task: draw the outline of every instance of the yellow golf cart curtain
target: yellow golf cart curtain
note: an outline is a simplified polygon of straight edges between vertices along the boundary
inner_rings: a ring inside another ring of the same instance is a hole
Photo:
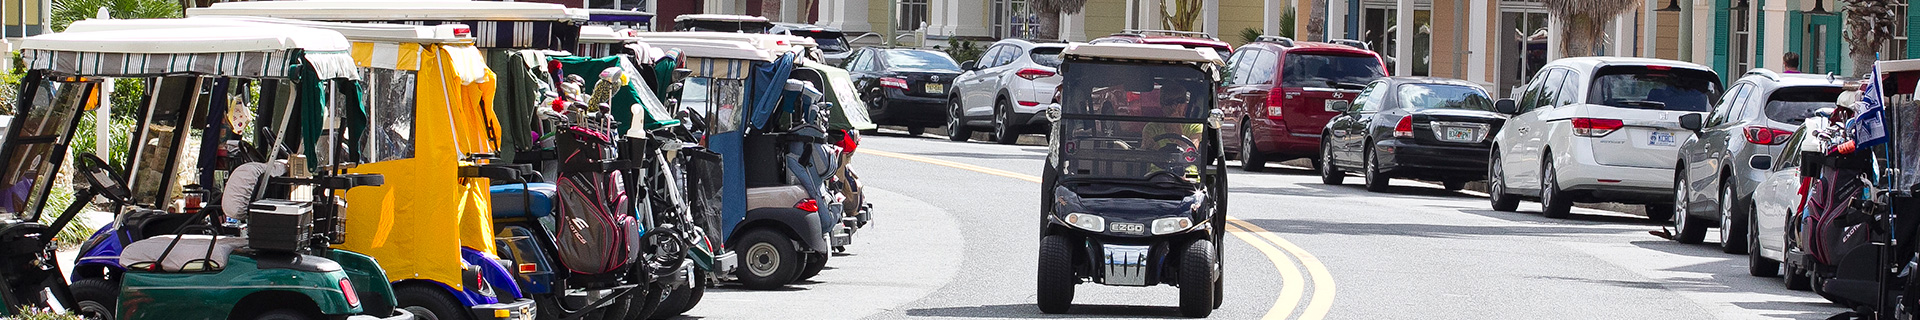
[[[320,79],[358,79],[358,73],[351,58],[343,52],[305,52],[301,50],[172,54],[146,53],[84,52],[28,49],[21,52],[28,69],[45,69],[61,74],[122,77],[137,77],[186,74],[254,78],[287,78],[291,76],[289,66],[300,63],[302,58],[312,65]]]
[[[691,71],[691,77],[705,77],[719,79],[746,79],[752,71],[754,61],[735,59],[687,57],[685,67]]]
[[[495,252],[487,179],[458,177],[459,167],[473,164],[462,160],[468,155],[478,153],[497,153],[497,124],[493,119],[494,76],[485,66],[478,50],[470,45],[357,45],[354,51],[356,62],[371,67],[392,63],[396,68],[417,67],[413,84],[414,110],[411,132],[412,156],[366,163],[347,170],[351,173],[382,174],[385,185],[355,188],[346,192],[346,242],[338,247],[377,257],[390,278],[429,280],[462,290],[460,247],[487,253]]]

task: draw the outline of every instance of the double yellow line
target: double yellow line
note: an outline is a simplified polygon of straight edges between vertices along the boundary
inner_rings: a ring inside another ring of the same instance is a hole
[[[1336,289],[1331,273],[1320,260],[1298,246],[1250,222],[1228,217],[1228,232],[1232,235],[1250,244],[1263,253],[1275,267],[1282,277],[1281,293],[1263,319],[1289,319],[1299,311],[1296,319],[1315,320],[1323,319],[1331,309]],[[863,149],[862,153],[885,157],[926,163],[1038,183],[1042,181],[1039,177],[1020,173],[934,158],[869,149]],[[1310,297],[1306,292],[1309,282],[1313,288]]]

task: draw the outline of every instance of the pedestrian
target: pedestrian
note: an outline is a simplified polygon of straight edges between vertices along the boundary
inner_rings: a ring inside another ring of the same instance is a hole
[[[1784,54],[1783,60],[1785,67],[1784,73],[1793,74],[1802,73],[1800,70],[1800,54],[1793,52],[1788,52]]]

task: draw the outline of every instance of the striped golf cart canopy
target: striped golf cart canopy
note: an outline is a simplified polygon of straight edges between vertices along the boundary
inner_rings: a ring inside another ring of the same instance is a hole
[[[643,42],[651,46],[664,49],[678,49],[687,60],[682,67],[691,70],[691,76],[724,79],[747,79],[754,62],[772,62],[779,58],[780,53],[760,48],[749,42],[721,40],[681,38],[650,38],[642,35]]]
[[[352,59],[347,53],[351,44],[337,32],[311,28],[225,20],[195,19],[133,19],[129,20],[88,20],[75,22],[63,32],[25,38],[20,45],[28,69],[38,69],[66,75],[131,77],[138,76],[196,75],[256,78],[285,78],[290,76],[290,66],[297,64],[311,65],[321,78],[359,78]]]
[[[243,23],[263,23],[319,29],[337,32],[351,42],[350,53],[358,67],[418,71],[422,62],[422,51],[433,45],[443,45],[447,53],[447,58],[453,59],[450,66],[463,83],[471,83],[483,80],[487,71],[484,58],[474,46],[469,27],[461,24],[446,24],[431,26],[373,23],[345,23],[244,16],[198,16],[193,19],[237,21]]]
[[[205,8],[187,9],[190,16],[256,16],[319,21],[352,22],[380,22],[413,25],[465,24],[471,28],[476,46],[483,48],[506,48],[572,50],[579,36],[579,25],[588,19],[587,11],[548,3],[451,0],[408,0],[386,1],[332,0],[310,0],[306,1],[258,1],[217,3]]]

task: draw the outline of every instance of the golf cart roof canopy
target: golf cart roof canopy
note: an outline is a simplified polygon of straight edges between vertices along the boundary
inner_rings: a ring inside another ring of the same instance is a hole
[[[644,42],[650,46],[665,49],[679,49],[685,56],[694,58],[729,59],[767,61],[774,61],[777,57],[774,52],[758,48],[748,42],[704,39],[669,38],[661,39],[647,38],[643,36]]]
[[[583,43],[620,43],[635,42],[639,39],[631,36],[629,32],[624,32],[624,30],[615,30],[607,26],[599,26],[589,25],[581,27],[579,40]]]
[[[1218,65],[1223,64],[1217,53],[1209,49],[1197,49],[1171,45],[1120,43],[1102,43],[1100,44],[1072,44],[1060,54],[1067,60],[1082,59],[1107,59],[1149,61],[1184,62]]]
[[[544,21],[586,21],[589,17],[588,11],[581,9],[571,9],[558,4],[527,2],[511,2],[452,0],[304,0],[300,1],[256,1],[215,3],[209,7],[188,9],[188,15],[247,15],[309,20],[350,21],[438,20]]]
[[[590,21],[599,22],[650,22],[656,15],[649,12],[640,11],[609,9],[587,9]]]
[[[383,41],[425,43],[456,43],[473,41],[470,27],[463,24],[447,24],[432,26],[374,23],[343,23],[246,16],[197,16],[193,18],[208,21],[231,21],[247,24],[257,24],[261,23],[330,30],[338,33],[351,41]],[[150,26],[147,28],[164,28],[164,26]]]
[[[654,47],[680,49],[685,55],[693,57],[773,61],[780,55],[816,45],[811,38],[783,35],[754,34],[711,32],[641,32],[634,35]]]
[[[704,39],[748,42],[759,48],[779,51],[792,50],[791,46],[810,47],[817,47],[817,43],[813,38],[788,35],[740,33],[693,31],[683,31],[679,32],[638,32],[633,35],[647,39],[677,38],[688,39]]]
[[[769,23],[770,20],[764,17],[756,16],[721,14],[689,14],[678,16],[673,20],[677,22],[693,20],[704,21],[736,22],[748,22]]]
[[[142,76],[184,74],[243,77],[286,77],[290,65],[297,62],[309,63],[323,78],[359,78],[356,65],[348,53],[352,45],[340,33],[322,29],[234,20],[189,18],[183,19],[87,20],[74,22],[64,32],[28,37],[21,42],[22,54],[29,69],[43,69],[66,74],[100,76]]]

